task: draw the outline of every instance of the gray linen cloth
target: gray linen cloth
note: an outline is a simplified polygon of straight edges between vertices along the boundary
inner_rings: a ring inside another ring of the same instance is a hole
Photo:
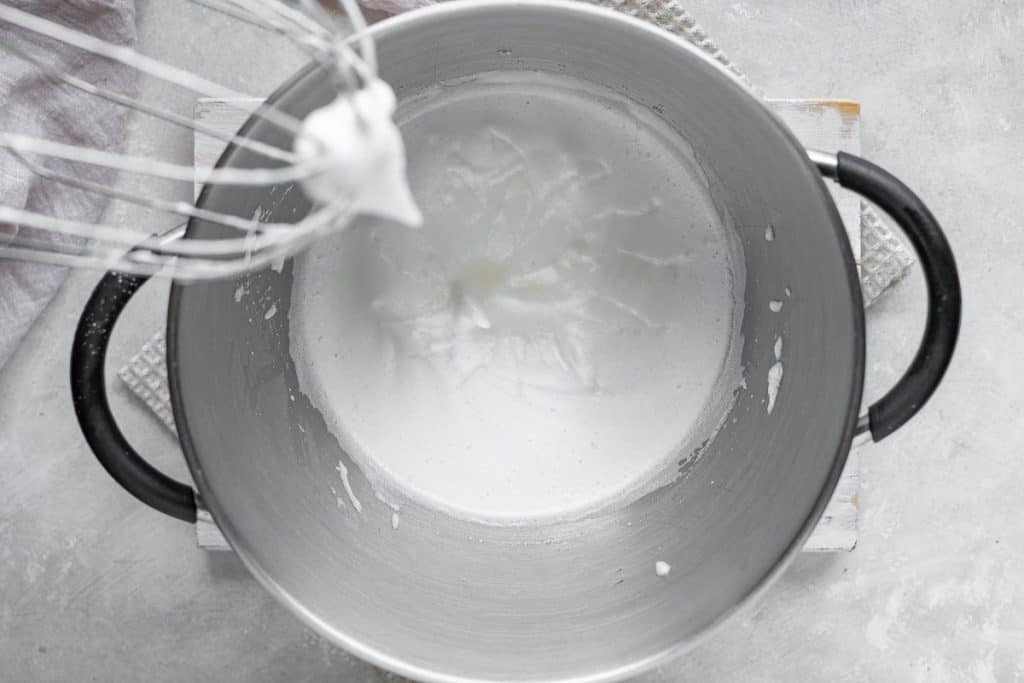
[[[130,96],[136,92],[136,74],[134,70],[0,21],[0,130],[108,150],[119,150],[130,112],[123,108],[56,82],[14,52],[27,53],[64,72]],[[0,259],[0,368],[6,362],[27,330],[67,276],[65,268]],[[7,152],[0,151],[0,205],[86,222],[99,222],[108,202],[101,196],[39,179]],[[136,39],[134,0],[0,0],[9,5],[115,43],[134,46]],[[114,180],[112,172],[92,167],[48,160],[47,167],[107,185]],[[0,225],[0,241],[19,228]],[[42,233],[44,239],[59,239]]]

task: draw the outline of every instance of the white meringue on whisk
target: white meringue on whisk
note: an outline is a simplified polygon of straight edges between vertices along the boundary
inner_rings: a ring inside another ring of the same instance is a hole
[[[357,90],[340,94],[333,102],[309,114],[304,120],[294,142],[294,151],[304,162],[327,163],[326,169],[302,180],[302,186],[309,197],[320,204],[333,204],[342,199],[350,203],[353,212],[394,220],[412,227],[420,227],[424,218],[413,197],[407,181],[405,151],[400,132],[393,119],[396,102],[395,94],[389,85],[378,79],[373,79]]]

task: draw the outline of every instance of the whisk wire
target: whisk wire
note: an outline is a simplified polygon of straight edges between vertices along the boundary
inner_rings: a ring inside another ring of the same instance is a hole
[[[353,33],[349,40],[359,41],[360,49],[360,56],[368,71],[372,74],[376,75],[378,68],[375,43],[368,33],[369,28],[355,0],[338,0],[339,7],[349,18],[352,24]]]
[[[137,251],[150,250],[168,256],[221,257],[240,258],[247,255],[251,256],[276,246],[290,246],[296,239],[319,233],[328,228],[348,211],[339,207],[326,207],[318,210],[298,222],[279,229],[265,230],[258,234],[249,233],[242,238],[196,239],[177,239],[164,243],[154,242],[155,236],[138,234],[117,227],[54,217],[11,207],[0,206],[0,225],[16,225],[73,237],[92,239],[93,243],[84,247],[78,252],[95,255],[110,251],[109,245]],[[25,245],[36,236],[22,236],[18,230],[4,236],[3,247]],[[65,248],[71,248],[77,245],[59,245]],[[220,264],[226,261],[213,261]]]
[[[207,96],[228,99],[251,99],[251,96],[218,84],[206,78],[164,63],[141,54],[128,47],[108,42],[12,7],[0,4],[0,19],[25,29],[60,41],[78,48],[123,64],[154,77]],[[300,130],[302,121],[269,105],[263,105],[253,113],[293,134]]]
[[[344,70],[338,68],[339,46],[329,36],[311,33],[291,23],[280,20],[279,16],[268,12],[258,5],[240,0],[189,0],[194,3],[251,25],[285,37],[298,49],[322,66],[337,72]],[[349,87],[354,85],[349,81]]]
[[[101,150],[66,144],[19,134],[0,132],[0,147],[17,151],[23,154],[38,154],[126,172],[178,181],[241,186],[258,186],[301,181],[330,168],[330,161],[307,161],[275,168],[219,168],[199,170],[189,166],[108,152]]]
[[[288,228],[295,224],[264,222],[252,219],[244,219],[236,215],[203,209],[184,201],[171,201],[142,196],[106,185],[85,180],[52,170],[33,161],[16,150],[10,150],[11,154],[35,175],[41,178],[137,205],[187,218],[194,218],[247,232],[255,232]]]
[[[301,46],[327,51],[331,49],[329,40],[324,36],[301,29],[293,24],[280,21],[277,14],[264,12],[259,6],[233,0],[189,0],[194,4],[200,5],[221,13],[245,23],[277,33],[290,40],[297,46]]]
[[[307,15],[278,0],[228,0],[228,1],[246,8],[263,7],[279,16],[298,28],[314,35],[318,35],[324,38],[331,39],[332,33],[316,21]]]
[[[273,159],[290,163],[295,163],[299,159],[293,152],[241,136],[224,132],[189,118],[146,103],[136,99],[101,87],[89,82],[59,71],[46,63],[13,46],[7,46],[8,50],[17,57],[34,65],[49,77],[75,89],[178,126],[213,137],[227,143],[232,143]]]
[[[299,0],[300,5],[311,15],[318,17],[320,21],[316,24],[331,36],[338,52],[339,58],[337,67],[347,86],[352,89],[357,89],[367,82],[371,75],[376,75],[376,67],[370,68],[369,64],[360,56],[356,54],[348,43],[355,39],[355,34],[346,38],[340,31],[333,17],[315,0]]]
[[[0,146],[41,179],[182,218],[197,219],[238,231],[238,236],[195,240],[185,236],[186,222],[160,235],[147,235],[115,225],[90,223],[0,205],[0,257],[63,266],[111,269],[130,274],[167,276],[182,281],[230,277],[272,264],[308,246],[318,236],[350,221],[353,210],[345,197],[319,207],[295,223],[264,222],[259,215],[248,217],[200,208],[183,201],[165,200],[87,180],[47,167],[39,157],[47,157],[180,182],[253,187],[297,183],[331,169],[330,159],[304,161],[290,150],[221,130],[64,72],[15,47],[4,46],[56,82],[126,108],[255,152],[266,158],[267,165],[255,168],[218,168],[200,171],[193,167],[0,131]],[[320,14],[303,0],[301,5],[315,16],[326,17],[326,25],[281,0],[189,0],[194,3],[281,36],[340,79],[339,88],[356,89],[376,78],[376,54],[364,20],[354,0],[338,0],[338,5],[349,17],[356,32],[346,36],[339,22],[319,8]],[[143,73],[202,95],[222,99],[295,135],[301,130],[301,120],[266,103],[251,111],[248,96],[208,79],[138,53],[130,47],[114,44],[0,3],[0,23],[5,22],[126,65]]]

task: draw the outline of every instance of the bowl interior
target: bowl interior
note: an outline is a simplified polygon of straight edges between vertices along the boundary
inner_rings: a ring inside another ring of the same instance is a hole
[[[843,229],[823,184],[788,131],[719,66],[672,37],[635,21],[577,4],[502,2],[443,5],[376,26],[382,76],[405,98],[443,81],[496,70],[541,71],[583,79],[622,94],[675,129],[698,157],[715,203],[731,220],[745,269],[740,354],[746,386],[738,391],[721,428],[706,444],[679,454],[674,480],[624,505],[574,519],[513,526],[466,521],[424,506],[403,504],[396,534],[391,501],[380,501],[358,467],[346,467],[352,494],[364,503],[361,514],[339,514],[338,500],[347,501],[336,467],[352,461],[299,384],[290,335],[294,262],[234,281],[175,286],[169,314],[169,364],[177,425],[199,492],[235,549],[262,582],[310,624],[348,650],[400,673],[431,680],[594,680],[624,677],[679,651],[768,581],[806,538],[835,485],[845,458],[859,402],[863,367],[863,322],[856,273]],[[268,220],[292,220],[310,209],[301,192],[277,188],[206,190],[200,205],[245,216],[262,207]],[[326,103],[334,93],[323,73],[308,69],[274,96],[275,105],[298,116]],[[287,136],[273,126],[252,120],[247,135],[287,147]],[[780,337],[783,373],[772,412],[765,410]],[[264,160],[235,148],[220,163],[251,168]],[[216,226],[194,221],[189,234],[203,238],[220,234]],[[671,565],[669,576],[656,575],[657,560]],[[786,301],[777,313],[769,303]]]

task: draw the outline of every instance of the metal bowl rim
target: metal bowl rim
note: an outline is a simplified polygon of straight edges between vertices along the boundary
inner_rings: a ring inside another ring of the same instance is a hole
[[[613,669],[565,678],[543,680],[531,679],[532,683],[607,683],[635,676],[682,655],[710,637],[735,614],[749,608],[775,583],[812,533],[838,483],[852,443],[861,402],[865,364],[865,323],[859,278],[847,234],[834,203],[829,199],[831,227],[842,251],[854,316],[855,344],[854,375],[847,403],[847,418],[843,437],[836,447],[831,470],[808,517],[772,567],[755,583],[755,587],[739,602],[703,626],[694,635],[652,655],[633,660]],[[352,637],[323,619],[287,591],[261,567],[244,543],[217,501],[205,479],[198,451],[190,436],[178,369],[180,306],[188,291],[187,285],[173,284],[169,296],[166,339],[169,392],[181,447],[197,490],[197,501],[209,511],[232,548],[256,580],[310,628],[357,657],[402,676],[431,683],[498,683],[487,679],[470,678],[416,666]],[[446,21],[453,16],[503,9],[522,9],[537,12],[570,13],[620,23],[623,28],[646,33],[649,39],[670,43],[674,48],[685,50],[716,68],[724,78],[722,86],[740,89],[757,105],[802,154],[804,149],[787,126],[756,97],[735,75],[689,42],[650,23],[612,10],[572,0],[461,0],[433,5],[381,21],[370,29],[379,39],[392,29],[413,27],[422,22]],[[267,100],[273,101],[283,96],[316,68],[311,63],[285,82]],[[237,148],[230,144],[217,162],[217,167],[229,166]],[[829,193],[816,168],[807,160],[807,169],[813,172],[821,193]],[[212,188],[204,187],[196,203],[203,207]],[[259,121],[251,117],[239,131],[247,134]],[[194,221],[189,222],[186,237],[195,232]]]

